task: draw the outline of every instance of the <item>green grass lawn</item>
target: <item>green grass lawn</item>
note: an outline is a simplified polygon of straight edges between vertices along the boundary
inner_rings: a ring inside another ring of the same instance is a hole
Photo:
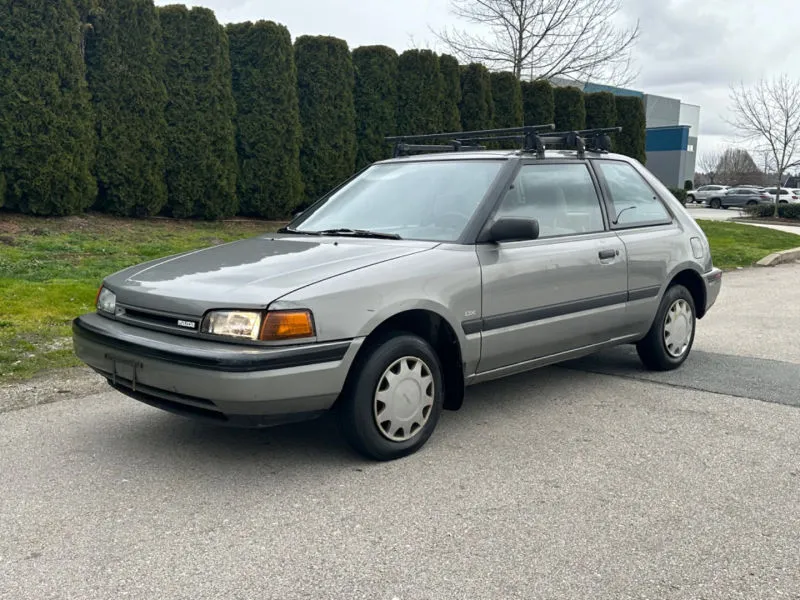
[[[697,220],[698,224],[702,227],[708,237],[715,266],[724,269],[749,266],[773,252],[800,247],[800,235],[765,228],[742,224],[705,220]]]
[[[159,219],[141,220],[119,219],[98,215],[57,219],[43,219],[0,213],[0,368],[0,383],[25,378],[41,370],[79,365],[72,352],[70,324],[73,317],[92,310],[96,291],[104,276],[128,266],[159,257],[248,237],[276,229],[277,224],[258,221],[211,223]],[[709,237],[715,264],[723,268],[748,266],[774,251],[800,246],[800,236],[746,225],[705,221],[699,221]]]
[[[26,378],[41,370],[80,365],[72,351],[70,323],[78,315],[92,310],[97,289],[104,276],[128,266],[159,257],[240,239],[276,229],[277,224],[260,221],[213,223],[154,219],[146,220],[118,219],[97,215],[56,219],[33,218],[0,213],[0,353],[0,382]]]

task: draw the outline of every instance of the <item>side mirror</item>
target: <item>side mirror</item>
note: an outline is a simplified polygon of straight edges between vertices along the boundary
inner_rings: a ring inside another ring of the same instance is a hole
[[[489,233],[491,242],[524,241],[536,240],[539,236],[539,225],[537,219],[517,218],[511,218],[507,217],[498,219],[491,227]]]

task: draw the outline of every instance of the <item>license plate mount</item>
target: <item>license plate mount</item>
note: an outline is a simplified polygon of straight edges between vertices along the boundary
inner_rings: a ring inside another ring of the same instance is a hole
[[[112,354],[106,354],[104,357],[112,363],[112,380],[114,385],[117,386],[117,377],[130,381],[133,391],[136,391],[139,371],[144,366],[142,362],[131,359],[121,358]]]

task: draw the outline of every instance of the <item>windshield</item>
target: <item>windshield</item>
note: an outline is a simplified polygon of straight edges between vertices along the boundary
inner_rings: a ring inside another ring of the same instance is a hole
[[[416,239],[452,242],[458,239],[505,163],[499,160],[439,160],[380,164],[374,165],[355,178],[331,196],[325,203],[303,215],[290,226],[290,230],[308,233],[339,230],[366,231],[394,235],[404,239]]]

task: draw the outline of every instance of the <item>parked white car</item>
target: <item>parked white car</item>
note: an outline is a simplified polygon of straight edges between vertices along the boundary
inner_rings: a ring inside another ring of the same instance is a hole
[[[800,195],[797,189],[780,188],[778,203],[791,203],[793,204],[800,203]],[[774,202],[778,193],[778,188],[772,187],[764,190],[766,193],[771,195],[773,202]]]
[[[719,185],[705,185],[693,190],[689,190],[687,193],[687,203],[691,202],[704,203],[708,201],[711,197],[724,195],[729,188],[729,186]]]

